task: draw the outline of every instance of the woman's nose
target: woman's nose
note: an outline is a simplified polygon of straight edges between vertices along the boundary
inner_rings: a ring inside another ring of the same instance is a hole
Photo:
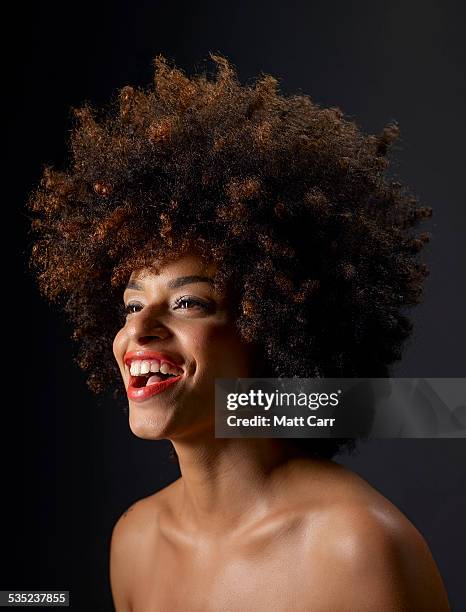
[[[134,313],[128,325],[127,331],[130,338],[136,343],[143,345],[154,339],[165,339],[171,333],[162,322],[159,315],[155,309],[153,310],[146,306],[144,309],[136,313]]]

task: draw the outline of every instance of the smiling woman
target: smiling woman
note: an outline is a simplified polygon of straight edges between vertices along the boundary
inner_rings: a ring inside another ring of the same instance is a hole
[[[330,459],[355,442],[347,439],[221,439],[214,436],[214,379],[244,377],[386,376],[413,328],[404,308],[420,302],[427,269],[416,257],[429,236],[414,233],[414,227],[431,212],[386,174],[389,149],[397,134],[397,125],[388,125],[379,136],[365,135],[337,109],[322,109],[306,95],[281,96],[275,78],[264,74],[253,86],[242,86],[227,59],[212,55],[218,73],[188,76],[159,56],[155,61],[155,85],[144,90],[125,86],[104,113],[86,106],[75,111],[77,122],[71,133],[71,165],[63,172],[46,166],[41,182],[29,200],[35,239],[31,260],[42,294],[62,305],[74,326],[74,338],[80,342],[79,365],[89,372],[88,385],[98,393],[105,384],[126,393],[131,432],[147,440],[170,439],[179,462],[181,477],[166,488],[136,502],[116,523],[112,536],[110,572],[116,612],[254,610],[301,611],[448,610],[448,604],[440,576],[421,534],[392,504],[361,479]]]
[[[209,436],[214,426],[214,413],[212,408],[214,400],[213,380],[217,377],[232,377],[247,376],[252,369],[252,349],[242,339],[234,324],[227,297],[214,290],[215,266],[207,264],[193,250],[193,254],[171,260],[161,267],[158,274],[148,271],[132,275],[124,292],[126,320],[113,342],[113,351],[126,387],[130,406],[129,421],[134,434],[147,439],[167,438],[173,441],[180,435],[184,437],[202,427]]]

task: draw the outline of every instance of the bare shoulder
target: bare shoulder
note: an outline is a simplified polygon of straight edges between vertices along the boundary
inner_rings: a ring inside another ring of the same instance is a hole
[[[426,612],[444,612],[450,609],[441,577],[424,538],[412,523],[388,500],[362,479],[348,470],[343,468],[332,476],[334,488],[330,484],[328,496],[321,510],[321,532],[319,556],[330,570],[328,579],[335,582],[335,606],[340,610],[358,610],[362,612],[371,610],[392,611],[422,610]]]
[[[147,536],[157,527],[157,515],[166,508],[172,492],[177,482],[175,482],[159,491],[144,498],[138,500],[125,510],[115,523],[112,534],[112,545],[116,547],[119,546],[130,546],[137,547],[139,542],[147,541]]]
[[[112,532],[110,546],[110,582],[116,612],[129,612],[131,608],[130,604],[132,588],[132,580],[137,563],[144,558],[145,552],[155,540],[157,536],[158,515],[163,511],[170,496],[175,483],[159,491],[135,502],[123,512],[114,525]]]

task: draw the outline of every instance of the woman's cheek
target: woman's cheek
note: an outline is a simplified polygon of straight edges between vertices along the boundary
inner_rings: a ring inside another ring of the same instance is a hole
[[[124,331],[125,329],[123,326],[116,335],[113,342],[113,353],[116,360],[121,370],[121,364],[120,362],[123,358],[123,348],[125,340],[125,335]]]
[[[211,328],[208,337],[204,338],[206,350],[207,361],[220,376],[227,377],[246,377],[248,374],[249,357],[248,352],[248,348],[240,338],[239,333],[233,325],[227,325],[223,324]]]

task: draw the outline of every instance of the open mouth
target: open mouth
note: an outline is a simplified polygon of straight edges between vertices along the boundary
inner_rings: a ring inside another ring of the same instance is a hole
[[[161,393],[181,379],[184,375],[184,371],[179,364],[177,365],[175,360],[167,355],[153,351],[145,351],[134,351],[126,354],[124,360],[129,376],[129,384],[127,390],[128,397],[137,401],[143,401],[157,394]]]
[[[137,388],[147,387],[170,379],[179,378],[182,376],[169,373],[165,374],[160,372],[154,373],[150,372],[144,375],[134,376],[130,376],[130,386]]]
[[[131,375],[129,385],[127,389],[127,395],[129,399],[139,402],[143,402],[148,399],[163,392],[177,383],[182,378],[182,374],[178,375],[158,373],[154,374],[153,374],[135,376]]]

